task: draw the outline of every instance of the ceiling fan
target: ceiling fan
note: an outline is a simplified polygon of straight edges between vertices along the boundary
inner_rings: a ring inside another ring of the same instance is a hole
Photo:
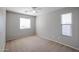
[[[41,9],[41,7],[31,7],[30,10],[26,10],[25,12],[32,12],[34,14],[39,13],[39,12]]]
[[[33,14],[38,14],[41,9],[41,7],[32,7],[32,10]]]

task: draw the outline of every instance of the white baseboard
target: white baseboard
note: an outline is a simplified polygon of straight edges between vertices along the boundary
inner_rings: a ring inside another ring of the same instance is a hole
[[[72,46],[66,44],[56,41],[53,42],[55,42],[66,46],[79,51],[79,48],[76,48]],[[50,40],[52,41],[54,40]]]
[[[66,46],[79,51],[79,48],[74,47],[63,43],[50,39],[46,39],[52,41],[54,41],[55,42]],[[44,38],[39,36],[38,37],[45,39],[47,38]]]

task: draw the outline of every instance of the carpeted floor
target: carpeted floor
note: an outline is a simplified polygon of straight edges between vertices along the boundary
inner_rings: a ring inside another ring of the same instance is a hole
[[[23,38],[10,41],[7,41],[6,46],[6,52],[77,52],[77,50],[75,50],[66,46],[60,44],[55,42],[43,39],[40,38],[36,36],[31,36],[29,37]]]

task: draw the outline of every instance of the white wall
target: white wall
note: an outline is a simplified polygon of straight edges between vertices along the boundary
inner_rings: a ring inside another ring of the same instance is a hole
[[[8,12],[6,13],[7,23],[7,40],[11,40],[24,37],[32,35],[36,34],[35,33],[35,27],[36,23],[35,25],[36,21],[35,23],[36,19],[37,18],[33,16],[25,15],[21,14],[12,12]],[[26,18],[30,18],[31,20],[31,29],[20,29],[20,17]]]
[[[45,39],[48,39],[52,41],[58,42],[65,45],[72,47],[76,49],[79,49],[79,8],[75,8],[77,7],[73,8],[75,7],[71,8],[63,8],[63,9],[48,13],[47,14],[38,16],[36,20],[36,25],[37,35]],[[72,28],[72,37],[69,37],[63,36],[61,30],[62,32],[61,27],[61,15],[67,13],[68,13],[71,12],[72,14],[72,23],[73,21]]]
[[[0,9],[0,52],[3,51],[4,51],[6,38],[6,10],[1,8]]]

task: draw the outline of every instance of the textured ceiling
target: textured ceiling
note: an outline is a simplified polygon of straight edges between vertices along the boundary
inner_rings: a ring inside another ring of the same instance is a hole
[[[37,9],[37,13],[33,13],[32,8],[33,7],[7,7],[5,8],[9,11],[20,13],[30,15],[37,16],[43,14],[45,14],[49,12],[57,10],[62,8],[64,7],[38,7]]]

